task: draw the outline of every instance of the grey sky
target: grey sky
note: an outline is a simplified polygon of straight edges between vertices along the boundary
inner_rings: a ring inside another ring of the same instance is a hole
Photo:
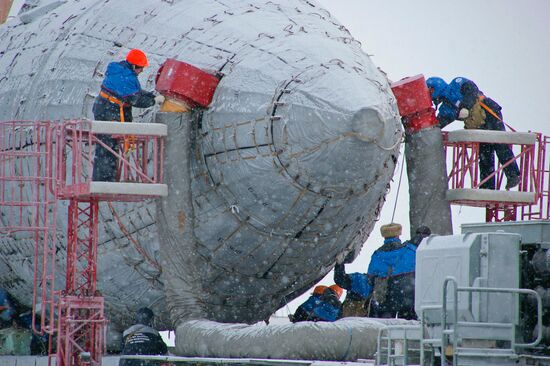
[[[550,102],[550,0],[469,0],[453,1],[429,0],[318,0],[332,15],[348,28],[353,36],[362,43],[364,51],[371,56],[374,63],[388,74],[389,78],[395,81],[407,76],[422,74],[426,76],[439,76],[449,81],[458,75],[473,79],[484,93],[495,100],[502,106],[505,121],[519,131],[535,131],[550,135],[550,116],[548,110]],[[378,227],[391,221],[399,177],[399,166],[380,219],[355,262],[346,266],[348,272],[353,271],[366,272],[371,253],[383,243]],[[485,209],[452,206],[454,234],[460,233],[460,223],[484,222]],[[403,181],[399,194],[399,201],[394,221],[403,224],[404,229],[402,239],[408,239],[408,187],[404,171]],[[304,295],[290,305],[292,310],[305,299]],[[462,123],[456,122],[447,129],[462,129]],[[332,283],[332,273],[321,282],[326,285]]]

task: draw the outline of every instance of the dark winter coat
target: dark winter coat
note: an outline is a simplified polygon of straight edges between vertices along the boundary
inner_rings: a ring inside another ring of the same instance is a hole
[[[373,292],[378,292],[371,302],[371,316],[378,317],[398,317],[410,319],[415,318],[414,307],[414,281],[416,246],[407,242],[403,243],[397,238],[389,238],[384,241],[384,245],[374,252],[370,262],[367,274],[359,273],[345,274],[344,265],[336,265],[335,270],[335,281],[339,286],[348,290],[348,297],[352,294],[359,299],[367,299],[372,296]]]
[[[14,302],[10,295],[4,289],[0,288],[0,328],[10,327],[17,314],[17,310]]]
[[[105,77],[101,87],[102,92],[123,102],[123,111],[125,123],[133,121],[132,111],[132,107],[145,108],[153,106],[155,102],[153,93],[142,90],[136,73],[128,62],[124,61],[120,62],[113,62],[108,65]],[[101,181],[112,182],[116,181],[117,158],[105,148],[97,143],[96,145],[95,156],[92,179],[95,181]],[[98,95],[93,106],[94,119],[102,121],[121,121],[120,110],[120,106],[112,102],[100,95]],[[118,141],[109,135],[99,135],[98,138],[112,150],[117,151],[118,147]]]
[[[167,348],[158,331],[151,327],[141,324],[136,324],[124,331],[123,336],[123,342],[122,355],[166,355],[168,352]],[[120,366],[144,366],[159,365],[160,362],[139,360],[125,360],[121,359],[119,365]]]
[[[120,62],[113,62],[108,65],[104,80],[101,86],[101,91],[123,102],[124,104],[124,113],[125,121],[129,122],[133,120],[132,113],[132,107],[143,108],[147,108],[153,106],[155,102],[153,93],[142,90],[138,77],[130,64],[125,61]],[[120,121],[120,106],[111,102],[98,94],[93,107],[94,118],[97,120],[108,121]]]
[[[438,109],[438,113],[437,117],[439,121],[439,126],[442,128],[454,121],[457,120],[460,109],[465,108],[470,110],[476,102],[478,98],[478,96],[482,94],[474,82],[464,77],[459,77],[452,80],[442,93],[436,102],[441,103]]]
[[[416,315],[414,311],[414,286],[415,274],[416,252],[417,247],[409,242],[402,243],[396,238],[389,238],[384,241],[384,245],[374,252],[368,270],[369,279],[373,285],[373,291],[377,292],[377,284],[382,287],[386,286],[386,291],[380,296],[374,296],[374,301],[371,305],[371,316],[386,318],[392,318],[396,316],[407,319],[415,319]]]
[[[327,290],[321,295],[312,295],[301,305],[300,305],[291,319],[292,322],[311,321],[334,321],[342,317],[342,304],[332,290]]]
[[[336,264],[334,271],[334,280],[336,284],[342,288],[347,290],[346,299],[351,301],[366,300],[370,293],[371,287],[368,280],[368,276],[363,273],[356,273],[346,274],[344,264]]]
[[[485,112],[484,122],[478,129],[497,131],[505,131],[505,124],[504,124],[500,105],[492,99],[485,97],[474,82],[462,77],[458,77],[453,80],[434,103],[441,103],[438,109],[437,117],[439,121],[439,126],[442,128],[457,119],[460,109],[465,108],[470,111],[480,97],[484,98],[482,101],[490,111],[484,108]],[[494,155],[496,154],[501,164],[505,164],[514,158],[513,152],[510,146],[506,144],[498,144],[482,143],[480,146],[479,161],[480,173],[480,181],[482,181],[494,172]],[[505,175],[509,180],[519,176],[520,172],[516,162],[512,162],[504,168]],[[492,177],[479,187],[483,189],[495,189],[495,179]]]

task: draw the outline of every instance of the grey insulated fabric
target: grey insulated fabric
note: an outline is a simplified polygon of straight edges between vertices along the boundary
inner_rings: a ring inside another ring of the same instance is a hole
[[[436,127],[422,130],[414,134],[406,135],[405,153],[409,186],[409,199],[410,209],[409,213],[411,233],[411,237],[415,237],[415,230],[422,225],[429,226],[432,234],[445,235],[452,235],[452,225],[450,205],[446,198],[446,192],[448,188],[446,171],[447,172],[441,132],[440,128]]]
[[[311,287],[352,250],[358,251],[372,230],[393,172],[401,138],[401,124],[388,82],[344,26],[312,0],[240,0],[134,1],[130,7],[127,0],[84,0],[64,2],[51,11],[33,13],[23,23],[17,18],[0,27],[0,120],[91,118],[91,107],[109,62],[122,59],[131,47],[144,49],[151,65],[139,76],[144,90],[153,90],[157,67],[169,57],[185,61],[198,67],[224,74],[209,108],[198,114],[187,137],[192,146],[188,160],[178,148],[165,167],[173,180],[190,164],[191,186],[174,197],[173,188],[186,182],[173,182],[169,188],[172,199],[164,202],[165,221],[158,221],[155,202],[102,204],[100,208],[98,289],[105,295],[110,324],[121,331],[131,324],[131,313],[146,305],[154,310],[161,328],[170,327],[169,312],[176,322],[199,316],[218,321],[251,323],[269,317],[274,311]],[[0,284],[26,305],[31,301],[32,273],[28,270],[32,241],[14,235],[3,238],[0,253]],[[66,207],[59,208],[59,243],[65,243]],[[153,108],[134,112],[135,122],[153,122]],[[172,269],[176,275],[168,287],[168,308],[163,285]],[[159,234],[168,236],[167,249],[159,248]],[[193,233],[180,230],[180,220],[193,227]]]
[[[178,354],[189,356],[236,358],[246,357],[251,358],[320,360],[332,360],[347,361],[361,359],[372,359],[375,355],[379,330],[388,325],[418,325],[418,321],[411,321],[400,319],[345,318],[334,322],[306,322],[282,324],[268,324],[260,323],[252,325],[240,324],[222,324],[204,320],[193,320],[182,323],[176,329],[176,342],[175,349]]]
[[[194,114],[156,113],[155,122],[167,124],[168,134],[165,144],[165,183],[170,187],[168,196],[157,200],[157,224],[159,231],[161,258],[161,263],[163,270],[162,280],[164,284],[166,304],[171,316],[174,321],[184,318],[204,318],[205,314],[197,299],[201,291],[198,267],[202,266],[203,259],[199,257],[196,248],[197,244],[194,234],[194,212],[191,193],[191,174],[190,170],[191,134]]]

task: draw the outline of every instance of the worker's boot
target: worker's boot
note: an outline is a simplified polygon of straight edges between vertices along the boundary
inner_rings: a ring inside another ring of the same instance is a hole
[[[513,175],[507,178],[506,190],[510,190],[510,189],[515,187],[519,185],[520,181],[520,176],[518,175]]]

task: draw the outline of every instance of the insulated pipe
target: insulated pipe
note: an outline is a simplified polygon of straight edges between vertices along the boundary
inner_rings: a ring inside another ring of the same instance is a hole
[[[159,235],[162,271],[162,280],[164,284],[166,301],[172,322],[176,325],[184,319],[191,319],[204,318],[205,315],[197,297],[201,290],[199,286],[200,280],[196,277],[200,272],[196,265],[203,262],[196,259],[198,253],[193,229],[194,225],[194,211],[191,196],[191,176],[190,169],[191,137],[193,113],[156,113],[155,122],[167,125],[168,132],[165,142],[164,167],[164,181],[169,188],[167,197],[162,198],[157,201],[157,222]]]
[[[415,235],[416,228],[422,225],[428,226],[433,234],[444,235],[451,235],[453,231],[450,205],[446,198],[446,194],[448,187],[445,155],[441,133],[426,83],[422,74],[412,77],[406,78],[392,84],[392,90],[395,96],[405,129],[405,154],[407,165],[407,172],[409,183],[409,195],[410,209],[409,213],[411,237]]]
[[[241,324],[227,324],[204,320],[191,320],[180,324],[176,329],[175,353],[191,357],[253,358],[308,360],[321,360],[344,361],[373,358],[377,347],[377,339],[379,331],[389,325],[418,326],[418,322],[400,319],[344,318],[334,322],[307,322],[279,324],[270,324],[258,323],[253,325]]]

